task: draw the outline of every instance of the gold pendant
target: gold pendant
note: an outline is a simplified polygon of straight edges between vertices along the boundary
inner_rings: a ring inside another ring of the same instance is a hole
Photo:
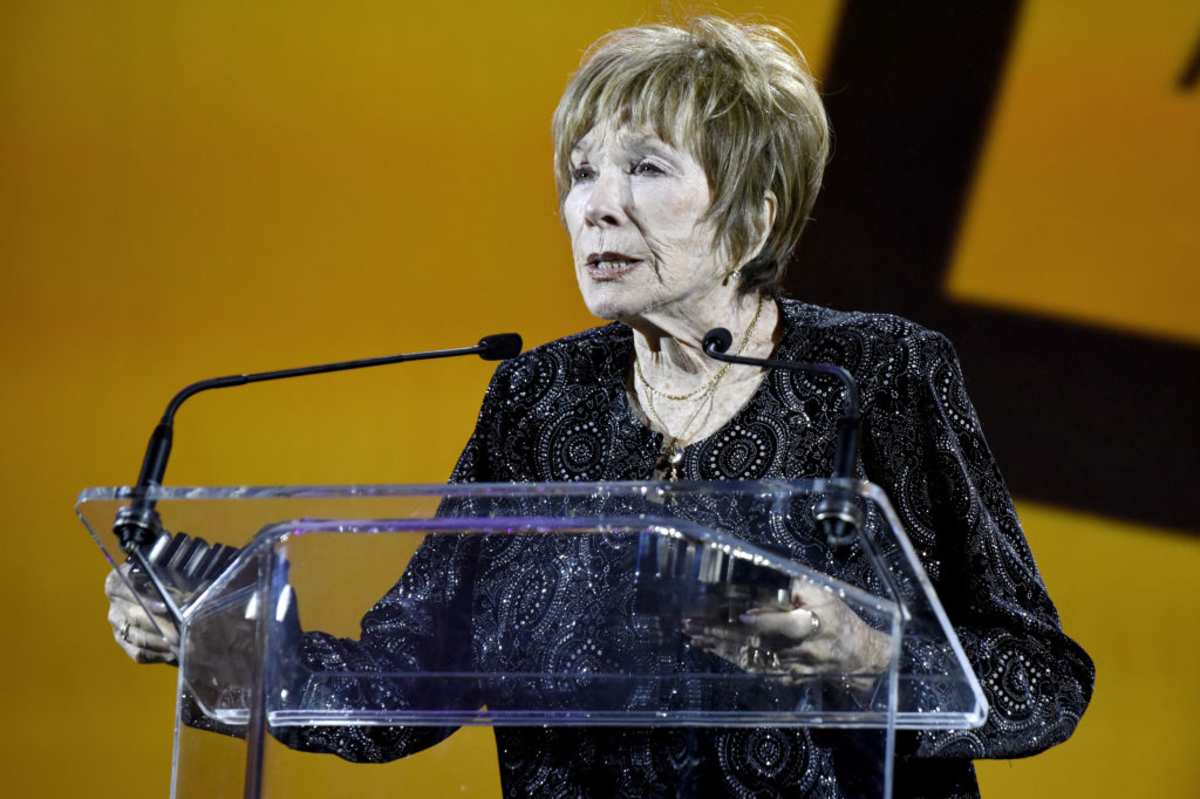
[[[676,481],[679,477],[679,467],[683,460],[684,455],[682,450],[678,450],[672,445],[663,451],[662,455],[659,462],[659,471],[663,472],[667,481]]]

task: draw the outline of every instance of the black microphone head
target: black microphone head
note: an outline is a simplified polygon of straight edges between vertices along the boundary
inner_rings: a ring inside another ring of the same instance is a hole
[[[703,349],[707,352],[726,353],[732,344],[732,335],[729,330],[719,327],[709,330],[706,334],[703,340]]]
[[[479,346],[484,348],[479,354],[483,360],[504,360],[512,358],[521,353],[523,344],[521,336],[515,333],[505,333],[486,336],[479,341]]]

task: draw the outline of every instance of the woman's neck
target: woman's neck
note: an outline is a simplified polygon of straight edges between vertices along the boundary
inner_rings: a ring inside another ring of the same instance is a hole
[[[708,331],[716,327],[725,327],[734,336],[732,351],[736,352],[745,340],[741,354],[767,358],[774,348],[779,317],[778,306],[770,297],[754,294],[747,296],[734,295],[698,304],[690,308],[648,313],[643,317],[627,322],[634,331],[635,358],[643,376],[658,390],[678,394],[694,390],[713,378],[723,365],[703,352],[702,341]],[[754,376],[757,369],[737,368],[730,371],[721,382],[736,383]]]

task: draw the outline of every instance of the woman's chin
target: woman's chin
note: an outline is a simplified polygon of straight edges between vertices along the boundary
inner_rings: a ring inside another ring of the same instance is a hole
[[[610,286],[592,286],[582,288],[583,300],[590,313],[598,318],[613,321],[637,317],[647,306],[647,298],[636,296],[637,292]]]

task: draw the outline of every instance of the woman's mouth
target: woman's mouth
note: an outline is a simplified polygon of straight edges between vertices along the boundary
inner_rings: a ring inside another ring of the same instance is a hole
[[[636,268],[643,261],[618,253],[605,252],[590,254],[587,259],[586,268],[589,275],[595,281],[609,281],[618,279]]]

